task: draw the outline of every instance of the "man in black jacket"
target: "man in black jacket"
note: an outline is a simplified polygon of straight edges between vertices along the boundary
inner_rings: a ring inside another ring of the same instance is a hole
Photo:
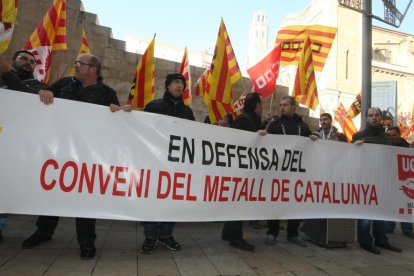
[[[50,104],[53,103],[53,93],[49,91],[49,87],[45,84],[36,79],[33,74],[36,64],[36,60],[34,55],[29,51],[21,50],[14,53],[12,59],[12,66],[4,59],[4,57],[0,56],[0,72],[1,76],[0,83],[0,87],[3,88],[31,93],[39,95],[41,101],[46,104]]]
[[[183,75],[179,74],[168,74],[166,78],[165,85],[166,90],[163,97],[152,101],[146,105],[144,111],[154,113],[170,116],[191,120],[195,120],[192,109],[184,104],[182,93],[186,85],[186,81]],[[182,246],[177,242],[175,241],[172,235],[175,222],[157,222],[151,221],[151,222],[143,222],[144,228],[145,239],[140,251],[145,254],[149,254],[153,252],[156,241],[170,250],[175,251],[179,250]]]
[[[369,252],[378,255],[382,253],[373,245],[395,252],[402,252],[402,250],[390,244],[386,235],[386,229],[387,223],[384,221],[362,219],[358,219],[358,241],[361,247]],[[386,134],[384,129],[381,124],[382,118],[382,113],[380,109],[376,107],[372,107],[367,110],[366,117],[366,128],[355,133],[351,142],[358,145],[365,143],[392,145],[390,137]],[[370,232],[372,227],[372,233]]]
[[[308,137],[312,134],[308,126],[302,119],[303,118],[295,113],[297,107],[295,99],[290,96],[282,96],[280,100],[280,110],[281,116],[273,118],[269,123],[267,130],[269,134],[288,135],[295,135]],[[298,233],[298,229],[300,224],[300,220],[288,220],[287,231],[287,240],[299,246],[303,247],[307,246],[306,242],[300,239]],[[269,245],[274,245],[279,232],[280,220],[268,220],[268,230],[266,243]]]
[[[243,113],[238,116],[234,121],[231,127],[237,129],[253,132],[258,132],[261,128],[262,124],[261,120],[261,116],[263,107],[261,98],[258,93],[251,93],[246,96],[244,103],[244,109]],[[247,243],[243,238],[243,221],[227,221],[224,225],[222,233],[222,240],[228,241],[230,245],[245,251],[254,251],[254,246]]]
[[[119,107],[119,102],[115,90],[106,85],[102,82],[102,78],[100,74],[101,70],[101,64],[97,57],[91,54],[80,54],[75,62],[75,76],[62,78],[51,85],[51,89],[56,97],[77,101],[101,105],[110,106],[111,110],[117,110]],[[88,218],[76,218],[77,239],[80,246],[81,253],[80,256],[83,260],[94,258],[96,250],[94,244],[96,238],[95,229],[96,219]],[[36,224],[37,228],[36,232],[23,242],[22,247],[25,249],[32,248],[46,241],[50,240],[56,228],[59,218],[54,216],[40,216]]]

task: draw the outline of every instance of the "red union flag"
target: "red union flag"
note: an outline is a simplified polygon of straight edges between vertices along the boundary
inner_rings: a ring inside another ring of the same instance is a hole
[[[398,165],[398,172],[399,180],[404,181],[410,178],[414,178],[414,156],[404,155],[397,155]]]
[[[252,80],[255,91],[261,94],[262,99],[265,99],[271,96],[275,91],[277,78],[278,78],[280,63],[281,45],[279,44],[259,62],[255,65],[247,70],[251,80]]]

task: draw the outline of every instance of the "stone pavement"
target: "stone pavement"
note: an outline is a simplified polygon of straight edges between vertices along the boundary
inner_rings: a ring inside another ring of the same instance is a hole
[[[97,220],[97,253],[94,259],[87,261],[80,260],[75,232],[75,222],[73,218],[61,219],[53,239],[34,249],[21,249],[21,242],[35,230],[35,216],[10,215],[10,227],[4,229],[4,239],[0,246],[0,275],[414,275],[414,241],[401,235],[400,229],[397,229],[395,234],[389,236],[392,243],[404,249],[402,254],[381,250],[382,255],[374,255],[364,251],[355,243],[349,245],[345,248],[325,249],[310,243],[308,248],[302,248],[286,243],[286,231],[282,231],[275,246],[265,245],[266,228],[255,230],[246,225],[244,227],[246,239],[256,246],[256,253],[244,252],[231,247],[220,239],[223,223],[212,222],[204,223],[177,223],[174,237],[183,245],[181,251],[172,252],[159,245],[151,255],[140,254],[140,248],[144,239],[142,226],[138,222]]]

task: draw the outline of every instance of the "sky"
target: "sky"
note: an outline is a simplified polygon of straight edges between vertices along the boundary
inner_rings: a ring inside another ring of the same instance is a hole
[[[156,42],[180,48],[186,47],[190,50],[197,51],[206,50],[212,53],[214,49],[221,17],[223,17],[237,58],[241,67],[243,67],[247,58],[248,48],[249,28],[255,11],[263,10],[267,12],[269,20],[269,43],[273,42],[284,18],[288,14],[300,12],[312,1],[308,0],[225,0],[191,1],[187,0],[173,1],[148,0],[144,1],[138,0],[82,0],[86,12],[97,13],[100,25],[112,28],[113,38],[125,40],[126,36],[131,35],[142,37],[149,40],[156,34]],[[414,34],[414,4],[413,3],[398,31]],[[382,0],[372,0],[373,11],[382,16]],[[397,6],[400,10],[404,9],[409,0],[396,0]],[[394,29],[377,21],[373,19],[373,25]]]

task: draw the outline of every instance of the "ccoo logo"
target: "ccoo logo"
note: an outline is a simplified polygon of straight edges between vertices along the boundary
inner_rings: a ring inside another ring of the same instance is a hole
[[[398,165],[398,176],[400,181],[405,181],[411,178],[413,178],[414,180],[414,156],[404,155],[397,155]],[[403,191],[405,195],[411,199],[414,199],[414,189],[410,188],[409,185],[414,183],[413,181],[409,181],[406,185],[402,185],[399,189]]]

